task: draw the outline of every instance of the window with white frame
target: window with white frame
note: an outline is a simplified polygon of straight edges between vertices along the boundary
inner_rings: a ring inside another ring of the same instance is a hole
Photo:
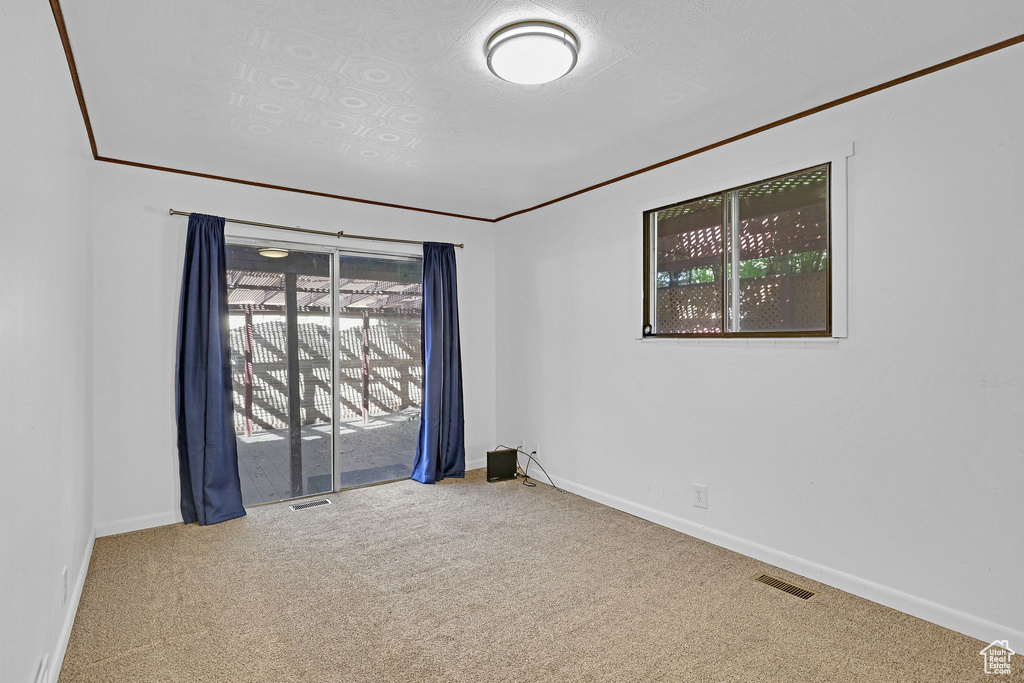
[[[824,164],[644,212],[644,337],[797,337],[832,335],[831,313],[830,164]]]

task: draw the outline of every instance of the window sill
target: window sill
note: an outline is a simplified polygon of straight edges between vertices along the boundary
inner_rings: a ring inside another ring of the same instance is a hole
[[[645,337],[636,339],[642,344],[679,346],[695,348],[699,347],[710,348],[774,348],[785,349],[808,348],[827,348],[836,347],[842,339],[837,337],[799,337],[777,338],[758,337],[740,338],[717,338],[707,337],[693,338],[661,337]]]

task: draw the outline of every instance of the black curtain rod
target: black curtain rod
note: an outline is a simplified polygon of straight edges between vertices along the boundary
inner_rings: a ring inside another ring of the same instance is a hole
[[[314,230],[297,227],[279,225],[232,218],[225,218],[225,222],[298,232],[329,236],[339,238],[345,238],[422,245],[422,241],[393,238],[370,236],[356,235],[343,232],[345,231],[331,232]],[[171,208],[168,215],[174,215],[191,216],[190,212],[179,211]],[[463,248],[465,244],[453,244],[458,248]]]

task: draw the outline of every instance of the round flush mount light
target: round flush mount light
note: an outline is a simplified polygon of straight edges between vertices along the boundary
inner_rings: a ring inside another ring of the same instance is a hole
[[[498,30],[487,41],[487,66],[497,77],[516,84],[531,85],[547,83],[562,77],[574,68],[577,62],[579,43],[577,37],[568,29],[555,23],[543,21],[526,21],[512,24]]]
[[[262,248],[257,251],[262,256],[272,258],[282,258],[289,255],[289,250],[278,248]]]

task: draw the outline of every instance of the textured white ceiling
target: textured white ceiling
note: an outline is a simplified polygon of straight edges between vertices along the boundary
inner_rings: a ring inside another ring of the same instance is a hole
[[[488,0],[179,0],[164,2],[63,0],[62,5],[100,155],[113,158],[404,205],[491,218],[523,209],[1024,32],[1024,1],[1010,0],[547,0],[507,2]],[[503,25],[528,18],[562,21],[580,36],[580,63],[566,78],[543,86],[518,86],[494,78],[486,68],[483,47],[488,36]]]

